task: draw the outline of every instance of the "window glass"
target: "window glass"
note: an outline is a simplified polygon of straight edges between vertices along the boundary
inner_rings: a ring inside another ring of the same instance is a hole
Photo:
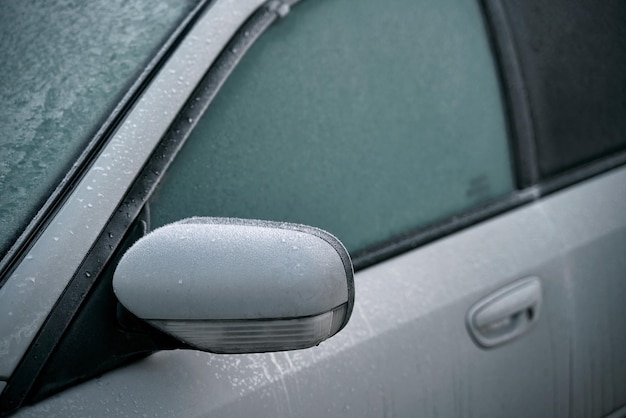
[[[139,73],[177,25],[198,1],[169,0],[157,2],[149,1],[102,0],[98,1],[2,1],[0,5],[0,255],[5,252],[59,182],[87,143]]]
[[[288,17],[270,28],[243,58],[201,120],[164,179],[152,202],[152,222],[157,226],[191,216],[224,216],[289,221],[314,225],[334,233],[353,252],[506,194],[513,189],[505,121],[497,78],[478,2],[459,0],[432,0],[428,1],[314,0],[297,5]]]
[[[542,176],[548,177],[603,156],[626,149],[626,1],[567,0],[504,1],[513,32],[527,89],[539,155],[539,166]]]

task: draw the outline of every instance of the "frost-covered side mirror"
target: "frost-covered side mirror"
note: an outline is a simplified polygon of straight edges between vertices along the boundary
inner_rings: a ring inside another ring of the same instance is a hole
[[[113,285],[117,298],[126,309],[142,320],[183,342],[200,350],[221,353],[244,353],[289,350],[311,347],[337,333],[349,321],[354,301],[353,269],[350,258],[343,245],[331,234],[316,228],[294,224],[226,218],[190,218],[155,230],[139,240],[124,255],[114,274]]]

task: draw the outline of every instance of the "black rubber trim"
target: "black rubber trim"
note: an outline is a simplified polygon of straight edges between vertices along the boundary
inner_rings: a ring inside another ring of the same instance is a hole
[[[83,303],[100,277],[122,241],[127,231],[138,217],[158,183],[163,172],[167,169],[195,125],[236,65],[251,45],[276,19],[282,11],[277,8],[280,3],[270,1],[263,6],[245,22],[209,70],[153,153],[124,199],[103,230],[94,246],[74,275],[10,379],[0,397],[0,415],[5,415],[19,408],[23,403],[40,399],[41,395],[33,396],[32,389],[34,384],[45,387],[45,376],[39,376],[54,353],[61,339],[75,319]],[[194,17],[184,21],[190,27],[210,0],[206,0],[194,13]],[[151,75],[162,65],[162,61],[170,55],[171,51],[162,54],[159,63],[152,70]],[[183,37],[187,29],[176,31],[178,37]],[[170,42],[169,47],[175,48],[180,39]],[[173,348],[167,339],[162,348]],[[91,376],[82,376],[77,381],[84,380]],[[147,79],[140,86],[145,87]],[[115,121],[122,116],[120,112]],[[69,183],[64,186],[69,188]]]
[[[590,163],[584,164],[558,175],[547,179],[538,185],[539,196],[543,197],[591,178],[602,174],[622,166],[626,165],[626,150],[597,160]]]
[[[151,80],[172,53],[196,20],[201,12],[211,0],[199,0],[199,3],[178,26],[163,45],[123,96],[118,104],[100,126],[68,172],[44,203],[8,251],[2,257],[0,261],[0,287],[2,287],[33,244],[60,208],[75,186],[82,177],[99,154],[130,109],[149,84]]]
[[[517,185],[519,189],[524,189],[537,183],[539,179],[538,157],[535,143],[533,122],[526,89],[516,47],[507,16],[500,0],[482,0],[482,7],[493,51],[499,71],[503,95],[509,121],[509,128],[511,149],[517,174]]]
[[[105,264],[103,271],[87,290],[83,288],[76,300],[70,300],[58,308],[61,315],[66,314],[73,319],[66,325],[60,320],[55,322],[65,327],[51,354],[41,370],[39,377],[32,386],[25,403],[31,403],[71,386],[164,348],[180,347],[177,341],[165,336],[148,326],[137,327],[126,317],[124,322],[119,320],[119,307],[113,291],[112,278],[117,264],[128,248],[146,233],[148,214],[145,210],[126,232],[122,241],[114,253]],[[94,249],[92,258],[97,261],[99,255],[107,256],[110,252],[106,245]],[[76,312],[72,310],[75,303],[81,304]],[[84,290],[84,297],[79,298]],[[54,333],[49,338],[54,339]],[[51,332],[58,331],[52,328]]]

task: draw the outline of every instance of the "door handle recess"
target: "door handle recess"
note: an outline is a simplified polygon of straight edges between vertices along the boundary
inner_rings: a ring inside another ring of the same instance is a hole
[[[472,338],[480,347],[491,348],[501,345],[518,337],[531,329],[539,316],[542,300],[541,281],[536,277],[529,277],[520,280],[493,293],[476,304],[469,311],[467,317],[467,327]]]

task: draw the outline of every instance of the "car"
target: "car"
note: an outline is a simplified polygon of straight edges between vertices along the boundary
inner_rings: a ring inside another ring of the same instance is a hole
[[[408,0],[265,0],[109,1],[88,2],[6,2],[0,6],[1,84],[0,194],[0,414],[21,417],[150,416],[347,416],[616,417],[626,415],[626,255],[626,3],[617,1]]]

